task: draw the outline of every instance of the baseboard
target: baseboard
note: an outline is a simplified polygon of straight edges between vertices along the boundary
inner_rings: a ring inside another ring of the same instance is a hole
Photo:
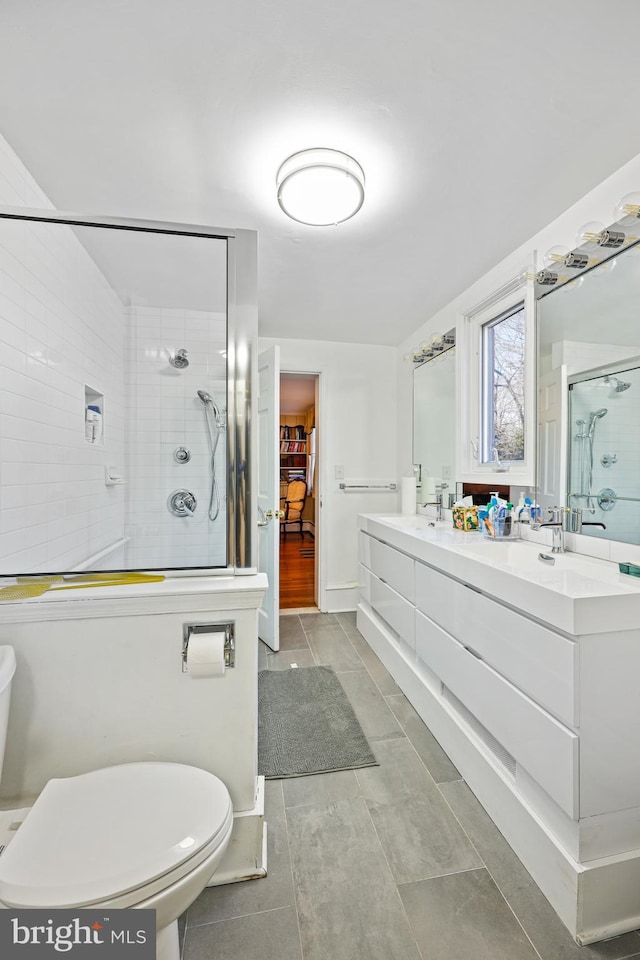
[[[331,584],[326,586],[324,590],[324,604],[321,609],[325,612],[332,613],[338,613],[354,611],[357,607],[359,592],[359,587],[357,583],[351,582],[340,584]]]
[[[434,735],[576,941],[581,944],[593,943],[636,930],[640,925],[640,850],[582,863],[575,860],[550,831],[539,815],[520,793],[472,731],[440,695],[441,683],[426,670],[419,671],[414,652],[407,647],[364,601],[357,607],[357,627]]]
[[[233,831],[229,845],[220,866],[206,886],[215,886],[265,877],[267,873],[267,847],[266,843],[267,825],[264,819],[264,796],[265,790],[264,777],[260,776],[257,780],[255,805],[251,810],[234,813]]]

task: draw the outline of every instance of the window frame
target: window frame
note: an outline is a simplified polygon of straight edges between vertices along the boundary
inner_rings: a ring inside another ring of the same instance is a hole
[[[515,277],[463,313],[462,326],[464,345],[464,368],[461,380],[461,405],[463,414],[461,428],[461,480],[468,482],[488,483],[492,478],[500,476],[502,483],[532,486],[535,481],[535,340],[535,312],[536,306],[534,285],[524,270]],[[497,462],[483,462],[483,433],[487,428],[485,398],[486,370],[484,364],[483,336],[487,325],[495,323],[518,311],[522,307],[524,311],[525,339],[524,362],[524,460]]]

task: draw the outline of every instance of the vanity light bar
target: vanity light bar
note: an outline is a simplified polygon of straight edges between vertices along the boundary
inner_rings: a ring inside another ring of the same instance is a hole
[[[435,335],[430,343],[424,343],[419,347],[413,349],[410,354],[405,355],[403,359],[407,361],[411,361],[416,365],[420,365],[430,360],[437,358],[455,346],[455,329],[444,335]]]
[[[559,247],[552,248],[545,256],[545,261],[552,264],[554,269],[543,268],[536,273],[526,275],[527,280],[535,281],[537,298],[547,295],[551,290],[574,280],[580,273],[590,269],[609,258],[614,251],[639,242],[640,237],[628,235],[622,227],[632,226],[635,221],[640,220],[640,193],[635,193],[623,198],[616,206],[614,213],[616,221],[606,228],[594,223],[586,225],[579,233],[578,240],[583,242],[574,249],[566,251]]]

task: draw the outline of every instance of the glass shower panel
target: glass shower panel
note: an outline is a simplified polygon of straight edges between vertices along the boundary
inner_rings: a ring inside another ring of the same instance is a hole
[[[227,566],[227,296],[227,240],[166,232],[0,219],[0,575],[146,569],[223,568]]]

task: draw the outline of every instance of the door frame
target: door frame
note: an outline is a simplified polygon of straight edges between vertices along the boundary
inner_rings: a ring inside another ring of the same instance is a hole
[[[316,429],[315,509],[314,518],[316,547],[315,554],[315,579],[314,588],[316,605],[320,612],[326,612],[326,602],[324,608],[321,604],[325,595],[326,572],[325,513],[322,503],[325,485],[325,452],[326,444],[322,422],[325,403],[325,380],[323,368],[314,367],[306,369],[297,364],[295,370],[288,367],[281,367],[280,374],[285,374],[289,376],[303,375],[307,376],[312,375],[316,377],[316,407],[315,411]]]

